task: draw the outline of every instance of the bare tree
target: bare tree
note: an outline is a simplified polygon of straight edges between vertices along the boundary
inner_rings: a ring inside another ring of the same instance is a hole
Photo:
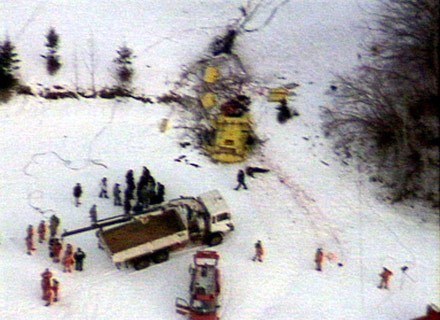
[[[334,87],[335,105],[324,111],[326,133],[336,137],[336,148],[342,150],[347,157],[355,155],[370,166],[393,191],[393,199],[397,201],[410,197],[420,197],[431,200],[438,205],[439,158],[438,79],[439,3],[433,0],[382,0],[381,5],[374,17],[376,22],[370,27],[373,31],[373,40],[367,44],[367,62],[356,70],[355,76],[339,76]]]

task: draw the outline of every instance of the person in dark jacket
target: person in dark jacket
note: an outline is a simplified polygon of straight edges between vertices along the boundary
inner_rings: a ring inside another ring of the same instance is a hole
[[[132,194],[135,189],[135,185],[133,169],[132,171],[131,169],[127,171],[126,176],[126,181],[127,189],[131,190]]]
[[[117,206],[122,206],[121,196],[121,192],[119,183],[115,183],[115,184],[113,188],[114,205]]]
[[[54,214],[50,217],[49,227],[50,233],[50,237],[55,237],[55,236],[57,233],[58,228],[60,223],[60,219]]]
[[[124,213],[127,215],[130,215],[132,207],[130,200],[127,198],[125,198],[124,201],[124,206],[123,204],[124,209]]]
[[[86,254],[80,249],[82,248],[78,248],[74,255],[75,263],[75,270],[79,271],[83,271],[83,264],[85,257],[86,259]]]
[[[77,207],[81,204],[80,199],[81,196],[83,191],[81,186],[80,183],[77,183],[75,187],[73,189],[73,193],[75,200],[75,206]]]
[[[241,186],[242,187],[245,189],[248,189],[245,183],[245,175],[244,171],[240,169],[238,172],[237,177],[238,185],[233,189],[235,190],[239,190]]]
[[[101,190],[99,196],[101,198],[109,198],[108,195],[108,194],[107,178],[103,177],[100,183],[100,186]]]
[[[89,211],[89,215],[91,220],[91,224],[94,225],[97,223],[97,208],[96,204],[93,204],[90,210]]]

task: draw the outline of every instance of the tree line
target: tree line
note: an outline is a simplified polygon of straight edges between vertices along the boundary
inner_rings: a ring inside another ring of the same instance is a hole
[[[336,149],[341,156],[358,160],[373,174],[372,179],[386,186],[393,201],[415,198],[427,200],[437,207],[439,203],[439,63],[439,0],[381,0],[377,9],[373,14],[373,23],[367,27],[371,32],[372,37],[364,46],[364,52],[359,56],[362,62],[351,75],[338,75],[333,88],[334,104],[324,109],[324,129],[326,134],[333,137]]]

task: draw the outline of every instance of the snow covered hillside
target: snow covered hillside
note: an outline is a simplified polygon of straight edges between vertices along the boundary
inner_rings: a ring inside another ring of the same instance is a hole
[[[0,106],[0,319],[185,319],[174,312],[175,297],[188,298],[189,277],[188,267],[197,248],[177,253],[166,262],[140,271],[129,269],[117,270],[105,253],[97,248],[97,240],[93,231],[67,237],[64,241],[84,250],[87,255],[84,272],[63,273],[61,266],[50,261],[46,243],[38,244],[34,256],[27,255],[25,246],[26,228],[56,213],[61,219],[61,228],[69,230],[90,225],[89,208],[97,204],[99,219],[123,213],[122,208],[112,206],[112,200],[98,198],[100,178],[107,177],[111,186],[117,181],[124,186],[126,170],[133,169],[138,180],[143,166],[147,166],[154,177],[166,186],[166,200],[182,195],[195,196],[212,189],[219,189],[233,211],[236,230],[216,248],[221,255],[222,287],[221,320],[358,319],[410,319],[423,314],[427,303],[440,303],[440,234],[438,217],[429,210],[415,204],[411,207],[381,202],[374,187],[347,166],[340,165],[320,130],[319,107],[331,102],[327,94],[334,74],[349,71],[358,61],[359,45],[366,35],[361,26],[367,15],[364,9],[372,0],[291,0],[287,1],[266,1],[252,23],[258,28],[279,4],[283,4],[269,24],[258,32],[244,34],[238,39],[236,50],[254,81],[251,110],[257,135],[266,142],[246,163],[231,165],[215,164],[191,146],[181,148],[183,130],[172,127],[185,121],[178,109],[162,104],[146,104],[130,99],[69,99],[50,101],[35,97],[19,96]],[[99,88],[115,84],[110,72],[116,49],[125,42],[136,54],[134,87],[153,98],[172,89],[183,67],[204,56],[211,40],[239,15],[240,0],[149,0],[57,1],[2,0],[0,4],[0,41],[9,36],[21,60],[19,73],[23,82],[33,87],[59,85],[88,88],[92,84],[89,69],[91,42],[96,55],[96,82]],[[298,83],[297,94],[289,103],[301,114],[283,125],[276,121],[276,106],[260,94],[267,89],[292,82]],[[43,58],[45,35],[51,26],[60,34],[60,54],[64,66],[56,76],[47,75]],[[40,274],[49,267],[61,283],[60,301],[47,309],[41,299]],[[271,172],[247,179],[249,190],[234,191],[237,170],[248,165],[268,168]],[[323,272],[315,272],[314,253],[319,246],[336,258],[325,264]],[[390,290],[378,290],[379,274],[385,265],[394,272]],[[253,262],[254,242],[261,239],[267,252],[264,263]],[[78,181],[84,188],[83,204],[77,208],[73,202],[72,189]],[[163,118],[170,118],[170,129],[164,133],[159,130]],[[184,154],[186,161],[174,161]]]

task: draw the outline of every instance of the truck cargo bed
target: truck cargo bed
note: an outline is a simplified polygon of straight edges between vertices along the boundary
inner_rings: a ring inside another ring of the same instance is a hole
[[[159,215],[154,215],[148,216],[148,222],[144,224],[140,221],[134,221],[124,225],[103,231],[102,233],[102,237],[109,251],[113,254],[162,238],[163,238],[186,229],[180,217],[177,212],[173,210],[169,210]]]

